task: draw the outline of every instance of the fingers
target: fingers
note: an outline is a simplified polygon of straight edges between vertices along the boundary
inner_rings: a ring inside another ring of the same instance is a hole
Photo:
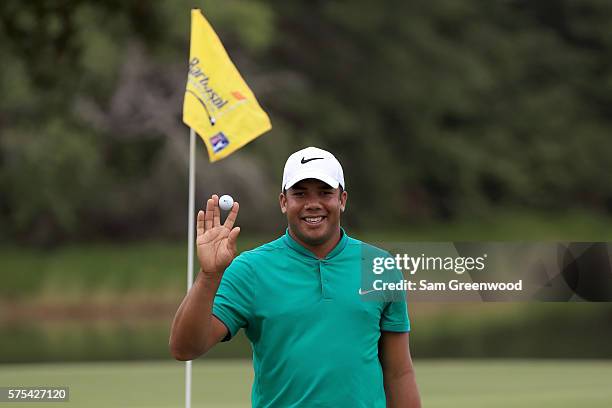
[[[213,227],[217,227],[221,225],[220,220],[221,218],[219,204],[219,197],[215,194],[216,195],[212,195],[213,205]]]
[[[221,213],[219,205],[219,199],[218,195],[214,194],[207,201],[205,213],[201,211],[198,214],[198,222],[197,226],[199,235],[213,228],[221,226]],[[239,208],[239,204],[235,202],[223,225],[225,227],[231,230],[233,227],[238,215]],[[200,213],[202,213],[203,226],[201,223]],[[203,230],[199,229],[203,227]]]
[[[205,221],[204,226],[206,231],[210,230],[213,226],[213,214],[214,202],[212,198],[207,200],[205,216]]]
[[[240,232],[240,227],[234,227],[230,232],[228,238],[228,248],[231,252],[235,254],[237,249],[236,246],[237,239]]]
[[[196,230],[197,236],[203,235],[205,231],[205,215],[204,211],[200,210],[197,214],[197,219]]]
[[[231,210],[226,219],[223,225],[227,228],[231,230],[233,227],[237,217],[239,209],[239,204],[238,202],[234,202],[234,203]]]

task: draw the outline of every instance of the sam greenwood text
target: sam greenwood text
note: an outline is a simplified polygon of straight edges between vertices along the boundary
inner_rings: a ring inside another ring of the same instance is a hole
[[[417,282],[406,280],[402,280],[398,282],[385,282],[381,280],[374,280],[372,288],[377,291],[384,291],[388,290],[395,291],[444,291],[448,290],[455,291],[518,291],[522,291],[523,287],[522,279],[515,282],[461,282],[457,280],[451,280],[447,282],[432,282],[422,279]]]
[[[380,275],[388,271],[394,273],[400,271],[406,272],[410,275],[424,271],[450,272],[454,275],[462,275],[466,272],[483,272],[486,267],[487,253],[474,257],[450,256],[426,256],[422,254],[418,256],[411,256],[407,254],[398,254],[386,257],[377,257],[372,259],[372,274]],[[372,291],[523,291],[523,280],[508,282],[467,282],[456,279],[446,280],[439,274],[433,282],[425,279],[415,280],[395,280],[389,283],[389,279],[377,279],[372,282]]]

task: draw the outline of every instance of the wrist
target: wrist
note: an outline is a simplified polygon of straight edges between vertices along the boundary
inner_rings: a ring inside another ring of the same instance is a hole
[[[196,277],[196,282],[194,283],[202,287],[202,288],[210,290],[211,288],[215,293],[219,286],[222,275],[214,273],[205,272],[201,267],[198,274]]]

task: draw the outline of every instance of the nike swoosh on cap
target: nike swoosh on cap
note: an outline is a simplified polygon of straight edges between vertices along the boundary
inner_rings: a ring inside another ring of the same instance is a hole
[[[364,295],[369,293],[372,292],[376,291],[375,289],[364,291],[360,288],[358,292],[359,292],[360,295]]]
[[[309,158],[311,159],[306,159],[303,157],[302,156],[301,163],[301,164],[305,164],[311,161],[316,160],[323,159],[325,159],[321,157]]]

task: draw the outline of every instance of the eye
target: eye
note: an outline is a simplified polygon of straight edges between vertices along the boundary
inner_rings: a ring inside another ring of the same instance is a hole
[[[301,192],[297,191],[299,192],[294,192],[292,195],[295,197],[302,197],[304,196],[304,192]]]

